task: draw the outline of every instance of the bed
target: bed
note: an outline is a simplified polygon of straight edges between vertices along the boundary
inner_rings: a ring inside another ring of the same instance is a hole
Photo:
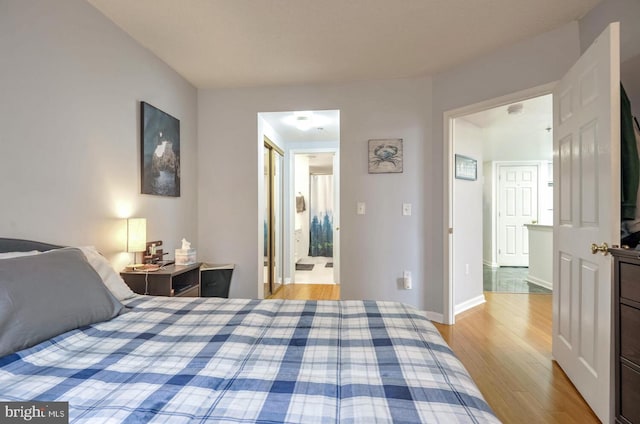
[[[115,422],[309,423],[354,422],[498,423],[497,419],[469,375],[434,327],[420,310],[399,303],[374,301],[301,301],[201,298],[167,298],[136,295],[122,301],[123,311],[113,318],[67,331],[28,347],[0,357],[0,401],[68,401],[71,422]],[[0,252],[55,249],[59,246],[0,239]],[[0,259],[0,285],[9,261],[22,261],[22,265],[34,259]]]

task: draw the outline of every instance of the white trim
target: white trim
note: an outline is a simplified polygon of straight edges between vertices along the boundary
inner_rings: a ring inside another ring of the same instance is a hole
[[[547,289],[552,291],[553,287],[552,282],[549,282],[536,277],[528,275],[525,279],[525,281]]]
[[[461,313],[472,308],[485,303],[486,301],[484,294],[481,295],[476,297],[468,300],[459,304],[455,305],[455,313],[456,315]]]
[[[492,268],[499,268],[499,265],[496,263],[491,261],[485,260],[483,258],[483,265],[485,265]]]
[[[443,223],[442,227],[443,241],[443,314],[446,324],[455,324],[454,301],[454,291],[452,267],[453,260],[453,247],[452,236],[449,232],[449,228],[453,228],[453,198],[452,194],[453,180],[452,170],[454,136],[453,129],[453,122],[455,118],[496,107],[545,95],[551,94],[556,83],[554,82],[527,89],[496,98],[487,100],[455,109],[443,112]]]
[[[444,323],[444,318],[443,314],[431,311],[425,311],[425,314],[428,319],[435,322],[440,323]]]

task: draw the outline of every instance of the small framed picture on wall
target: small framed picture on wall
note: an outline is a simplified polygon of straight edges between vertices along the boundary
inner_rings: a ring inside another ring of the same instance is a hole
[[[469,180],[473,181],[477,180],[477,161],[474,159],[466,156],[455,154],[455,178],[458,179]]]
[[[403,173],[403,139],[398,138],[396,139],[372,139],[368,140],[368,173],[372,174],[379,173]]]

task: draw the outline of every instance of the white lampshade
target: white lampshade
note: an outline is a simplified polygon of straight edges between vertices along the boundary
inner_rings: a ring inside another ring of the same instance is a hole
[[[127,221],[127,252],[142,252],[146,250],[146,218],[129,218]]]

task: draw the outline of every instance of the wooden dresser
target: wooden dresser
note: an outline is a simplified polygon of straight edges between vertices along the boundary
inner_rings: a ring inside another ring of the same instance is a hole
[[[614,256],[614,297],[613,301],[615,345],[614,357],[615,361],[615,414],[617,423],[640,423],[640,251],[620,249],[609,249],[610,253]]]

